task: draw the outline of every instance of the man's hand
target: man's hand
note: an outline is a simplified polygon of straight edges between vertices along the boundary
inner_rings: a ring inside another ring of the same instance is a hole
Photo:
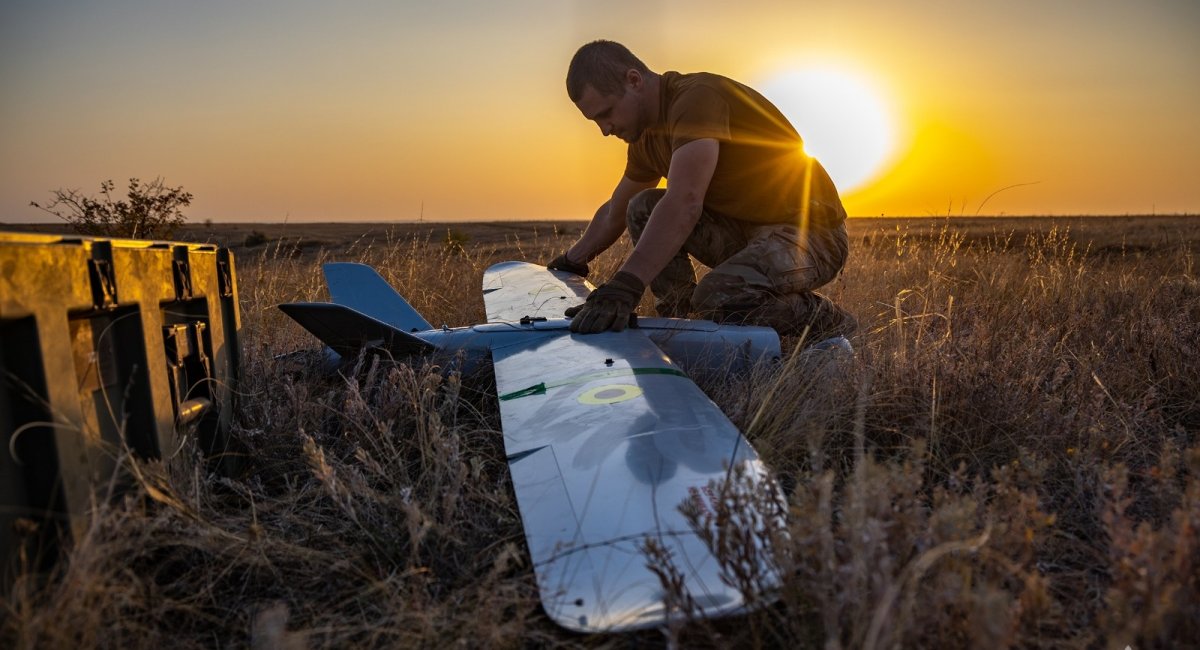
[[[609,330],[622,331],[628,324],[634,309],[640,300],[646,286],[638,277],[628,272],[620,271],[609,282],[602,285],[591,293],[584,304],[566,309],[565,315],[572,318],[569,331],[580,333],[597,333]]]
[[[582,277],[587,277],[589,270],[587,263],[578,263],[571,260],[565,251],[546,265],[548,269],[564,271]]]

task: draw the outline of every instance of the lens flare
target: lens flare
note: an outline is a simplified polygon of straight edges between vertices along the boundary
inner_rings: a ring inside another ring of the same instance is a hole
[[[889,160],[895,145],[894,127],[888,105],[874,89],[857,75],[833,67],[809,67],[786,71],[771,78],[761,86],[762,93],[776,105],[798,130],[805,143],[805,150],[820,161],[843,193],[859,188],[875,178]]]

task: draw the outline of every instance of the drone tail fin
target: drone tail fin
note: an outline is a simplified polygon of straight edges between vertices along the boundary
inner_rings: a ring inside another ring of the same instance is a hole
[[[437,348],[428,342],[344,305],[329,303],[287,303],[278,305],[278,308],[344,358],[352,358],[363,348],[386,350],[398,355],[432,352]]]
[[[403,332],[413,332],[433,329],[432,325],[427,321],[371,266],[359,263],[327,263],[322,266],[333,303],[343,305]]]

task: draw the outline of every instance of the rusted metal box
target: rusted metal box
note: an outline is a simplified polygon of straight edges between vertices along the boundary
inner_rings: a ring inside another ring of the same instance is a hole
[[[228,440],[239,367],[237,288],[233,256],[228,250],[214,245],[0,232],[0,442],[0,556],[5,562],[0,585],[9,583],[22,545],[29,556],[44,555],[60,534],[80,534],[93,494],[102,499],[120,482],[117,459],[124,453],[152,459],[172,457],[194,436],[215,464],[229,463]]]

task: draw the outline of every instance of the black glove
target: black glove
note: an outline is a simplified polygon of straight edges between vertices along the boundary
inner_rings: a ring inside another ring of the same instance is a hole
[[[547,269],[564,271],[582,277],[586,277],[589,272],[589,266],[585,263],[577,263],[570,260],[565,252],[546,264]]]
[[[622,331],[629,324],[634,309],[640,301],[645,288],[644,283],[634,274],[622,271],[617,273],[609,282],[602,285],[590,294],[584,304],[566,309],[564,314],[572,319],[569,330],[580,333],[599,333],[607,330]]]

